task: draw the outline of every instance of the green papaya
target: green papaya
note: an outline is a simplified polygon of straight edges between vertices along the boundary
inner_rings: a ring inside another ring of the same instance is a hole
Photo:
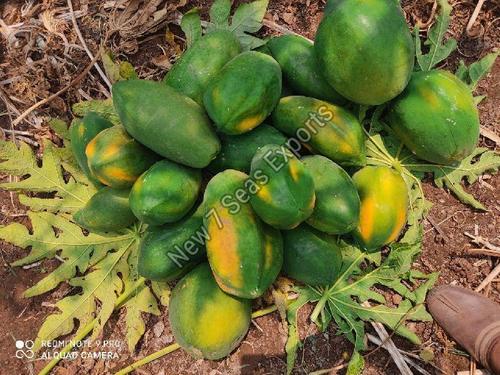
[[[151,225],[160,225],[177,221],[186,215],[193,206],[197,199],[201,188],[201,171],[177,164],[168,160],[163,160],[156,163],[148,170],[141,175],[133,185],[130,195],[130,207],[139,220]]]
[[[113,126],[113,124],[97,114],[93,112],[89,112],[83,119],[76,118],[72,123],[69,130],[71,147],[74,156],[79,166],[92,183],[96,185],[100,185],[100,183],[92,174],[88,166],[88,162],[85,150],[89,142],[102,131]]]
[[[207,113],[214,122],[216,127],[220,132],[231,135],[236,135],[248,132],[260,125],[270,114],[280,98],[282,87],[282,74],[279,64],[270,56],[254,51],[248,51],[237,56],[224,66],[217,77],[211,81],[204,95],[204,103]]]
[[[126,188],[132,186],[139,176],[153,164],[158,160],[158,156],[129,136],[123,127],[119,126],[115,126],[102,131],[87,144],[86,153],[89,168],[92,174],[103,184],[117,189]]]
[[[251,318],[251,301],[237,298],[223,292],[218,286],[207,263],[203,263],[184,276],[172,291],[169,306],[169,321],[176,341],[183,349],[196,358],[215,360],[223,358],[230,354],[240,343],[248,331]]]
[[[176,223],[159,226],[152,226],[148,227],[140,243],[140,247],[138,261],[138,271],[140,275],[150,280],[167,282],[178,279],[197,265],[206,259],[205,241],[207,237],[207,232],[203,224],[203,214],[198,210],[190,217],[182,220]]]
[[[480,129],[479,115],[471,91],[464,83],[451,73],[440,70],[420,72],[414,73],[408,86],[400,97],[391,103],[386,120],[397,136],[415,155],[424,160],[434,163],[449,165],[457,164],[472,153],[478,144]]]
[[[292,229],[304,221],[312,214],[315,203],[315,195],[313,177],[306,167],[284,146],[274,145],[265,145],[255,155],[251,164],[251,175],[257,180],[258,176],[267,176],[267,182],[250,198],[250,202],[257,215],[266,223],[278,229]]]
[[[180,94],[174,89],[162,83],[143,80],[119,81],[113,85],[113,99],[116,110],[124,127],[131,136],[147,147],[164,157],[180,164],[195,168],[204,168],[215,158],[220,149],[220,143],[211,125],[202,108],[191,99]]]
[[[302,161],[314,179],[314,183],[316,196],[316,202],[314,210],[311,216],[307,219],[307,223],[311,226],[319,230],[329,234],[344,234],[352,231],[356,227],[359,220],[360,204],[360,199],[355,186],[351,178],[342,168],[332,161],[319,155],[303,157]]]
[[[316,56],[313,43],[303,37],[296,35],[285,35],[271,38],[267,44],[273,56],[280,65],[283,73],[283,79],[295,94],[311,97],[327,101],[336,104],[343,104],[347,101],[327,83],[322,75]]]
[[[285,144],[287,138],[275,128],[266,124],[262,124],[257,128],[245,134],[233,136],[221,134],[221,140],[222,146],[221,151],[215,160],[209,165],[209,169],[213,172],[217,173],[226,169],[235,169],[247,173],[249,172],[252,159],[256,152],[262,147],[268,144]]]
[[[325,156],[344,166],[363,166],[366,162],[365,140],[362,127],[356,117],[346,110],[327,102],[302,96],[289,96],[281,99],[272,116],[273,124],[278,130],[295,139],[296,143],[304,144],[314,152]]]
[[[363,248],[370,251],[379,249],[383,246],[395,241],[399,236],[406,224],[408,205],[408,191],[404,180],[399,173],[392,169],[387,167],[373,167],[369,166],[360,170],[353,175],[353,180],[357,188],[361,201],[359,223],[353,233],[356,240]]]
[[[203,95],[211,79],[217,75],[226,63],[240,53],[241,47],[239,42],[234,33],[227,30],[218,30],[206,34],[185,51],[172,67],[165,77],[163,82],[177,90],[182,94],[196,101],[199,105],[203,105]]]
[[[103,232],[117,232],[127,228],[134,224],[137,220],[130,208],[128,198],[130,189],[113,189],[109,187],[104,187],[95,193],[83,208],[76,212],[73,216],[74,221],[82,227],[90,231]]]
[[[342,263],[342,255],[337,237],[321,232],[305,224],[302,224],[293,230],[283,231],[284,251],[283,273],[291,278],[306,284],[314,286],[325,286],[330,285],[338,278]]]
[[[329,8],[318,29],[315,41],[315,50],[320,68],[327,82],[344,97],[354,102],[365,105],[378,105],[390,101],[402,92],[408,83],[414,66],[415,52],[413,39],[398,1],[376,0],[336,0],[329,3]]]
[[[204,198],[205,213],[204,223],[208,233],[206,245],[208,259],[216,280],[223,291],[239,297],[252,299],[261,296],[276,278],[282,266],[282,241],[280,232],[262,223],[257,216],[249,203],[249,194],[246,185],[250,181],[249,176],[241,172],[233,170],[227,170],[216,175],[207,186]]]

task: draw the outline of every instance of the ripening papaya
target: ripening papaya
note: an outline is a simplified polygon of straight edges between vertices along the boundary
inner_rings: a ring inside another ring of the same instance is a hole
[[[99,232],[116,232],[127,228],[134,224],[137,220],[130,208],[128,198],[130,189],[115,189],[108,187],[104,187],[95,193],[83,208],[76,212],[73,216],[74,221],[79,225],[87,230]]]
[[[345,109],[327,102],[303,96],[290,96],[281,99],[272,116],[273,124],[276,128],[296,141],[306,145],[315,152],[325,156],[344,166],[363,166],[366,162],[365,140],[362,127],[357,118]]]
[[[216,30],[205,35],[188,48],[175,63],[167,74],[164,79],[164,83],[174,88],[184,95],[196,101],[199,105],[203,105],[203,95],[211,79],[217,75],[226,63],[240,53],[241,47],[239,42],[234,33],[227,30]]]
[[[321,232],[305,224],[301,224],[300,226],[292,230],[282,232],[284,244],[284,252],[283,273],[291,278],[304,283],[315,286],[317,285],[322,286],[330,285],[338,278],[342,263],[342,256],[337,237]]]
[[[140,243],[138,262],[138,271],[140,275],[150,280],[166,282],[178,279],[188,272],[198,264],[206,259],[205,241],[207,237],[207,232],[203,224],[203,214],[199,208],[193,215],[176,223],[159,226],[152,226],[148,227]]]
[[[179,93],[168,85],[157,82],[136,79],[118,82],[113,85],[113,100],[115,108],[123,125],[129,134],[141,143],[163,157],[183,165],[195,168],[204,168],[215,158],[220,149],[220,143],[203,109],[191,99]]]
[[[295,157],[285,146],[275,145],[266,145],[255,154],[251,166],[251,176],[255,176],[256,181],[258,176],[267,176],[267,181],[256,193],[251,195],[250,202],[253,208],[262,221],[278,229],[292,229],[311,216],[315,205],[315,189],[312,175],[302,162]]]
[[[360,170],[353,175],[353,180],[358,190],[361,202],[359,222],[357,227],[353,233],[356,240],[363,248],[370,251],[379,249],[383,246],[395,241],[399,236],[406,224],[408,205],[408,193],[406,183],[399,173],[392,169],[387,167],[375,167],[369,166]]]
[[[261,296],[276,278],[282,266],[282,239],[279,231],[262,223],[249,203],[250,194],[247,185],[251,181],[248,175],[235,170],[227,170],[218,174],[208,183],[203,202],[205,209],[204,223],[208,233],[206,244],[207,255],[211,267],[218,284],[225,292],[239,297],[252,299]]]
[[[312,215],[307,219],[307,223],[318,230],[331,234],[344,234],[352,231],[358,224],[360,208],[360,199],[356,188],[350,176],[342,168],[332,161],[320,155],[306,156],[301,160],[314,179],[316,202]]]
[[[365,105],[378,105],[393,99],[402,92],[408,83],[414,66],[415,52],[413,39],[398,1],[376,0],[334,0],[329,2],[329,7],[317,31],[315,42],[315,50],[321,70],[327,82],[344,97],[354,102]]]
[[[479,115],[470,90],[465,84],[454,75],[448,72],[440,70],[414,73],[408,86],[400,97],[391,103],[386,120],[397,136],[415,155],[424,160],[434,163],[449,165],[457,164],[473,152],[478,143],[480,131]]]
[[[74,156],[79,166],[92,183],[97,185],[101,185],[99,181],[92,175],[88,166],[88,162],[85,150],[89,142],[102,131],[113,126],[113,124],[104,118],[93,112],[90,112],[81,119],[78,118],[73,121],[69,129],[70,135],[71,148]]]
[[[233,136],[221,134],[221,140],[222,146],[221,151],[215,160],[209,166],[209,170],[216,173],[228,169],[233,169],[248,173],[250,169],[252,158],[259,149],[268,144],[276,144],[280,145],[285,144],[287,138],[275,128],[265,124],[263,124],[255,129],[245,134]]]
[[[230,135],[236,135],[248,132],[264,122],[278,102],[281,94],[282,84],[282,75],[280,65],[271,57],[260,52],[250,51],[239,55],[230,61],[210,83],[204,95],[204,103],[207,113],[214,122],[218,131]]]
[[[140,175],[159,159],[158,156],[129,136],[123,127],[119,126],[115,126],[102,131],[88,143],[86,150],[86,154],[90,171],[102,184],[118,189],[132,186]]]
[[[295,94],[311,97],[327,101],[336,104],[343,104],[347,101],[326,82],[321,72],[315,53],[313,43],[303,37],[296,35],[285,35],[271,38],[267,44],[272,55],[280,65],[283,73],[283,78],[286,85],[290,87]]]
[[[248,331],[251,318],[251,301],[235,297],[225,293],[218,286],[207,263],[203,263],[195,268],[180,280],[172,291],[169,306],[169,321],[176,341],[183,349],[196,358],[202,358],[216,360],[227,356],[238,346]]]
[[[134,184],[131,190],[130,197],[130,206],[137,218],[146,223],[152,225],[161,225],[178,221],[187,214],[197,200],[201,186],[201,171],[177,164],[168,160],[163,160],[156,163],[139,177]]]

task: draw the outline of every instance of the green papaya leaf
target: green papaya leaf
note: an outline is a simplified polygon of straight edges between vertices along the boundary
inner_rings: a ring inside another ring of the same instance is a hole
[[[188,48],[202,36],[202,30],[201,21],[198,8],[194,8],[190,10],[190,11],[183,15],[180,26],[186,37],[186,42]]]
[[[418,65],[422,71],[429,71],[442,61],[446,59],[457,47],[457,41],[452,38],[448,39],[443,45],[444,38],[448,29],[451,18],[450,16],[452,8],[447,0],[438,0],[440,10],[435,23],[429,30],[426,41],[424,43],[425,46],[430,47],[428,53],[424,54],[422,52],[421,44],[418,27],[415,27],[415,32],[416,54]]]
[[[229,25],[229,18],[231,10],[232,4],[232,0],[215,0],[209,11],[210,21],[216,28],[227,28]]]
[[[258,32],[261,29],[263,20],[268,6],[268,0],[257,0],[253,2],[241,4],[236,10],[233,16],[230,28],[240,40],[243,50],[248,50],[257,48],[267,43],[249,34]]]

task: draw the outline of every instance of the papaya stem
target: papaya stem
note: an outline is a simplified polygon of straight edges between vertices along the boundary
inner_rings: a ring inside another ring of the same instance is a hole
[[[325,289],[320,299],[316,305],[310,317],[311,321],[315,322],[317,321],[319,316],[324,309],[327,302],[330,297],[330,291]]]
[[[115,375],[124,375],[129,373],[151,362],[175,351],[180,348],[180,345],[176,343],[173,343],[168,346],[141,359],[122,369],[115,373]],[[278,310],[277,305],[272,305],[267,308],[255,311],[252,315],[252,319],[258,318],[272,313]]]
[[[64,347],[59,353],[60,355],[53,359],[40,371],[39,375],[48,375],[51,371],[58,363],[64,355],[72,351],[76,344],[85,338],[94,328],[98,321],[98,317],[89,323],[71,340],[69,344]],[[123,306],[123,305],[134,292],[142,286],[143,286],[146,280],[143,278],[139,278],[131,289],[119,296],[116,301],[114,310],[118,309]]]
[[[115,373],[115,375],[124,375],[129,373],[151,362],[175,351],[179,349],[180,345],[174,342],[174,343],[148,356],[147,356],[140,360],[135,362],[128,366],[122,369]]]

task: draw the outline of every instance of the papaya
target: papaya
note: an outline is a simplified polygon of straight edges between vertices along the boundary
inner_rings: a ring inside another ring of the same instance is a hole
[[[236,135],[248,132],[264,122],[278,102],[281,95],[282,85],[282,75],[280,65],[271,57],[260,52],[250,51],[238,55],[225,65],[218,75],[210,83],[204,95],[204,104],[209,117],[213,120],[218,131],[230,135]]]
[[[330,2],[328,9],[321,22],[315,38],[315,51],[321,71],[329,84],[344,97],[354,102],[365,105],[378,105],[390,101],[401,93],[407,85],[414,67],[415,52],[413,40],[398,1],[376,0],[335,0]]]
[[[314,210],[311,216],[307,219],[307,223],[311,226],[319,230],[329,234],[343,234],[348,233],[355,229],[359,220],[360,204],[360,199],[356,188],[350,176],[338,165],[325,157],[318,155],[304,157],[302,161],[314,179],[316,202]]]
[[[159,226],[149,226],[140,242],[138,262],[138,271],[141,276],[154,281],[170,282],[181,277],[192,269],[197,265],[206,259],[205,241],[207,237],[206,229],[203,225],[203,215],[199,209],[193,215],[176,223]]]
[[[220,149],[220,143],[203,109],[191,99],[179,93],[174,89],[162,83],[143,80],[119,81],[113,85],[113,103],[122,123],[128,133],[142,144],[164,157],[180,164],[195,168],[204,168],[215,158]]]
[[[322,75],[316,56],[313,43],[303,37],[296,35],[285,35],[271,38],[267,44],[273,56],[280,65],[283,73],[283,79],[287,86],[296,94],[315,98],[327,101],[336,104],[345,104],[346,100],[327,83]]]
[[[137,220],[130,208],[128,198],[130,189],[115,189],[108,187],[104,187],[93,195],[86,205],[74,214],[73,219],[80,226],[90,231],[103,232],[117,232],[127,228],[134,224]]]
[[[119,126],[115,126],[102,131],[87,144],[86,151],[90,172],[103,184],[117,189],[131,187],[140,175],[159,159],[157,155],[139,143],[129,136],[123,127]]]
[[[440,70],[414,73],[408,86],[400,97],[391,103],[386,120],[396,135],[415,155],[424,160],[438,164],[453,165],[458,163],[473,152],[479,140],[480,128],[479,115],[470,90],[464,83],[451,73]]]
[[[92,175],[88,166],[88,162],[85,150],[89,142],[103,130],[113,126],[113,124],[104,118],[93,112],[89,112],[83,119],[76,118],[72,123],[69,130],[71,148],[74,156],[80,168],[93,184],[97,185],[101,185],[99,181]]]
[[[256,193],[251,195],[250,202],[253,208],[262,221],[278,229],[292,229],[304,221],[312,214],[315,203],[315,189],[312,175],[304,165],[285,146],[273,145],[265,145],[255,155],[251,164],[251,174],[257,180],[259,176],[267,176],[267,181]]]
[[[304,144],[315,153],[321,154],[335,161],[343,166],[363,166],[366,162],[365,140],[362,127],[356,117],[346,110],[338,106],[317,99],[301,96],[290,96],[281,99],[272,116],[273,125],[279,130],[285,134]]]
[[[251,318],[251,301],[237,298],[223,292],[218,286],[207,263],[202,263],[181,279],[172,291],[169,306],[169,320],[175,340],[184,350],[197,359],[203,358],[213,360],[224,358],[232,352],[240,343],[248,331]]]
[[[342,263],[342,256],[337,237],[319,231],[305,224],[301,224],[300,226],[292,230],[282,232],[284,245],[284,252],[283,273],[291,278],[306,284],[314,286],[325,286],[330,285],[338,278]]]
[[[250,194],[246,185],[250,180],[248,175],[235,170],[227,170],[214,176],[207,185],[203,202],[205,209],[204,223],[208,234],[206,245],[208,259],[216,280],[222,290],[237,297],[253,299],[262,295],[276,278],[282,266],[282,239],[279,231],[262,223],[248,202]]]
[[[404,180],[399,173],[392,169],[387,167],[374,167],[370,166],[362,169],[354,174],[353,179],[359,194],[361,202],[359,222],[353,233],[354,237],[363,248],[369,251],[378,249],[397,240],[402,230],[406,225],[408,205],[408,191]]]
[[[216,30],[205,35],[188,48],[175,63],[167,74],[164,79],[164,83],[174,88],[182,94],[192,99],[202,106],[203,104],[203,95],[211,79],[217,75],[226,63],[240,53],[241,47],[239,42],[234,33],[227,30]]]
[[[155,164],[138,178],[132,187],[129,199],[130,201],[130,207],[139,220],[151,225],[161,225],[178,221],[187,214],[197,200],[201,185],[201,171],[177,164],[168,160],[161,160]]]
[[[252,159],[256,152],[262,147],[268,144],[285,144],[287,138],[275,128],[269,125],[264,124],[245,134],[233,136],[221,134],[221,142],[222,144],[221,151],[215,160],[209,165],[209,169],[213,172],[217,173],[226,169],[233,169],[248,173],[250,169]]]

